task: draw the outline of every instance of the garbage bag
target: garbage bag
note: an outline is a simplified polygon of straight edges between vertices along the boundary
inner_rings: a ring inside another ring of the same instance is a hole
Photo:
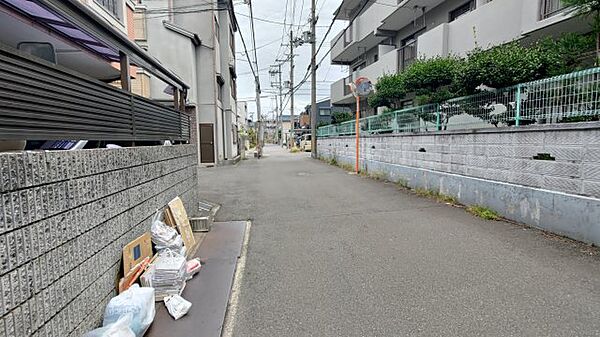
[[[130,326],[132,318],[132,314],[127,314],[121,316],[117,321],[106,326],[96,329],[85,334],[84,337],[136,337],[135,333],[131,330]]]
[[[183,242],[182,238],[175,229],[165,224],[161,219],[161,212],[157,210],[155,215],[152,220],[151,231],[151,235],[152,241],[155,245],[158,252],[165,249],[169,249],[180,252],[183,246]]]
[[[155,318],[155,307],[154,288],[144,287],[135,284],[124,292],[113,298],[109,302],[105,310],[104,316],[103,327],[118,322],[124,316],[131,315],[131,320],[129,326],[136,337],[142,337]]]
[[[179,295],[173,295],[165,297],[164,301],[168,311],[172,317],[176,320],[184,316],[188,312],[192,305],[192,303],[186,300]]]

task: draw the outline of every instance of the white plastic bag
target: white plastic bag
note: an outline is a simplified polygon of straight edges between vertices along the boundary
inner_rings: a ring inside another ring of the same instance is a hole
[[[180,252],[183,245],[183,241],[181,237],[175,229],[165,224],[161,219],[161,212],[157,210],[155,215],[152,220],[151,231],[152,242],[155,244],[157,251],[160,251],[164,249],[169,249]]]
[[[104,317],[103,326],[106,327],[110,324],[118,322],[124,316],[131,315],[131,320],[129,326],[136,337],[142,337],[153,321],[155,314],[155,307],[154,288],[144,287],[135,284],[124,292],[110,300],[105,310]]]
[[[136,337],[134,333],[130,328],[130,324],[132,319],[132,314],[127,314],[122,316],[115,322],[106,326],[99,328],[85,334],[84,337]]]
[[[165,297],[164,301],[168,311],[172,317],[176,320],[184,316],[188,312],[192,305],[192,303],[186,300],[179,295],[173,295]]]

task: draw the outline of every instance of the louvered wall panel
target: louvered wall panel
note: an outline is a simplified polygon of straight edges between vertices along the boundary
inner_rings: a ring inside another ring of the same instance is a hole
[[[185,114],[153,101],[124,91],[70,70],[41,61],[5,46],[0,46],[0,139],[54,140],[73,139],[104,140],[173,140],[184,141],[189,140],[190,130],[189,116]]]

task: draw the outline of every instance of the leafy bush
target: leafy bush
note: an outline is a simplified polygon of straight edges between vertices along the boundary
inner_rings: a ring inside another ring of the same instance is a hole
[[[398,74],[384,75],[378,79],[378,81],[375,86],[375,94],[371,95],[368,100],[369,106],[375,108],[375,107],[386,106],[393,109],[396,109],[400,107],[400,101],[405,98],[407,92],[404,83],[404,78],[402,73]]]
[[[477,87],[483,85],[494,88],[499,88],[506,87],[520,83],[539,79],[549,75],[549,70],[548,58],[542,53],[543,49],[538,46],[526,47],[514,42],[492,48],[488,50],[476,49],[469,54],[467,60],[458,72],[454,83],[466,94],[471,94],[477,91]]]
[[[414,92],[417,97],[419,104],[437,103],[451,98],[456,97],[453,86],[454,80],[461,66],[464,61],[456,57],[438,57],[430,59],[421,59],[415,62],[405,71],[402,74],[404,85],[407,91]]]
[[[569,6],[573,6],[576,11],[576,14],[579,15],[590,17],[591,21],[590,25],[592,29],[595,34],[596,46],[596,58],[595,62],[596,66],[600,60],[600,0],[561,0],[565,5]]]
[[[551,38],[547,38],[539,42],[540,49],[542,47],[543,55],[548,58],[547,62],[549,67],[549,76],[555,76],[580,70],[594,63],[590,61],[589,55],[589,51],[593,53],[595,46],[595,38],[591,35],[583,35],[575,33],[568,33],[561,36],[561,38],[556,40]]]
[[[354,119],[354,115],[352,113],[348,112],[334,112],[332,115],[332,124],[338,124],[344,122],[349,121]]]

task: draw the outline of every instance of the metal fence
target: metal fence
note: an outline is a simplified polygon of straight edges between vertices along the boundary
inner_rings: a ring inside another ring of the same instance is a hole
[[[452,99],[439,104],[426,105],[388,112],[378,115],[360,119],[361,134],[376,134],[410,132],[428,132],[432,131],[489,128],[508,126],[516,127],[524,125],[574,122],[600,118],[600,68],[589,69],[555,77],[529,82],[506,88],[488,90],[474,95]],[[355,135],[355,120],[339,124],[325,126],[318,129],[318,137],[325,137],[351,135]]]
[[[56,140],[75,139],[98,140],[171,140],[184,141],[190,138],[190,120],[188,115],[146,98],[132,94],[70,70],[41,61],[5,46],[0,46],[0,140]]]

